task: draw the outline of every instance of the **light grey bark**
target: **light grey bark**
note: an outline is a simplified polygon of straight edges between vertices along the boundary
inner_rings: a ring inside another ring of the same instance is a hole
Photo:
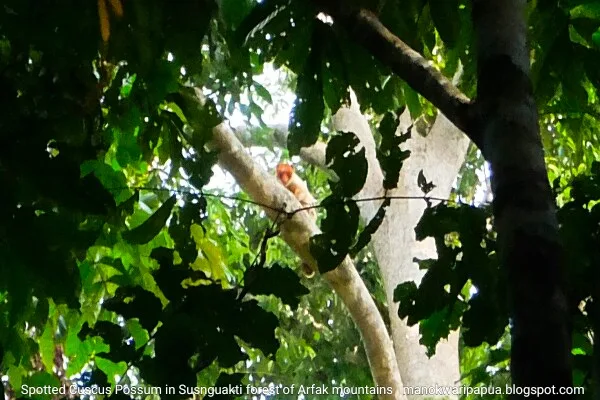
[[[316,263],[309,250],[309,237],[319,232],[318,228],[306,213],[297,213],[291,218],[282,218],[281,212],[275,210],[294,210],[302,207],[292,194],[276,181],[274,176],[258,166],[226,123],[222,123],[213,129],[213,142],[211,143],[219,152],[219,165],[230,173],[234,177],[241,188],[255,201],[265,206],[264,209],[269,218],[280,222],[281,237],[301,258],[305,262],[317,270]],[[392,342],[389,336],[383,320],[367,288],[357,272],[351,259],[347,256],[344,261],[334,270],[322,275],[340,297],[348,309],[361,335],[375,384],[384,388],[389,388],[390,394],[386,393],[379,396],[380,399],[406,400]],[[203,96],[200,90],[196,89],[199,104],[203,102]]]
[[[454,386],[459,382],[458,332],[454,332],[437,346],[435,356],[427,358],[425,347],[419,343],[420,336],[418,326],[408,327],[405,320],[401,320],[397,315],[398,306],[393,301],[393,292],[396,286],[406,280],[419,283],[424,273],[413,260],[413,256],[422,259],[436,258],[435,246],[432,239],[416,242],[414,229],[426,207],[425,200],[394,200],[386,213],[386,218],[371,240],[384,283],[389,310],[394,347],[403,382],[406,387]],[[433,181],[437,187],[430,193],[431,197],[448,198],[453,184],[464,161],[470,140],[440,112],[427,137],[420,136],[413,131],[413,137],[402,147],[411,150],[411,155],[402,168],[398,188],[387,195],[422,197],[422,193],[417,184],[418,173],[422,169],[428,181]],[[383,176],[375,155],[375,144],[371,130],[353,95],[353,105],[349,108],[341,108],[333,119],[333,130],[352,132],[356,134],[364,147],[369,167],[367,179],[363,188],[356,198],[370,198],[384,195],[382,186]],[[301,149],[300,156],[306,162],[325,169],[325,143],[318,142],[313,146]],[[376,213],[381,203],[376,201],[358,202],[363,222],[367,223]],[[287,127],[274,127],[276,141],[283,147],[287,143]],[[411,122],[408,112],[402,115],[399,131],[404,131]],[[407,396],[413,399],[436,396]]]
[[[413,256],[423,259],[436,257],[435,246],[432,240],[416,242],[414,228],[424,212],[426,205],[425,200],[394,200],[388,208],[384,221],[372,239],[375,253],[381,272],[388,301],[394,347],[404,385],[408,387],[413,386],[456,385],[459,380],[458,333],[454,332],[437,346],[436,353],[431,359],[427,358],[425,347],[419,343],[419,326],[408,327],[405,320],[400,320],[397,314],[398,305],[393,302],[393,292],[397,285],[405,281],[419,282],[424,274],[413,261]],[[418,173],[422,169],[428,181],[433,181],[437,187],[429,194],[433,197],[447,198],[465,157],[469,141],[450,121],[440,113],[429,134],[425,137],[413,133],[412,137],[403,147],[411,150],[411,154],[402,167],[398,188],[387,194],[391,196],[424,196],[417,184]],[[357,198],[382,196],[382,173],[374,153],[375,146],[370,128],[357,107],[339,109],[334,119],[335,130],[355,132],[365,146],[369,165],[369,172],[365,186]],[[366,222],[372,218],[380,205],[373,202],[359,202],[362,218]],[[406,112],[401,119],[399,130],[405,129],[411,122]],[[424,396],[408,396],[414,398],[423,398]]]
[[[393,302],[393,292],[397,285],[405,281],[419,282],[424,274],[413,261],[414,257],[425,259],[437,257],[433,240],[416,242],[414,228],[424,212],[426,205],[425,200],[394,200],[386,213],[386,218],[372,239],[375,253],[381,272],[388,302],[394,348],[403,383],[408,387],[451,386],[459,383],[458,333],[454,332],[437,346],[436,353],[431,359],[427,357],[425,347],[419,343],[419,326],[408,327],[405,320],[400,320],[397,314],[398,305]],[[404,163],[397,189],[387,195],[422,197],[422,193],[417,184],[418,172],[422,170],[428,180],[437,186],[429,195],[439,198],[448,198],[453,184],[463,163],[470,140],[443,115],[439,113],[427,137],[420,136],[413,128],[413,137],[402,147],[411,150],[411,156]],[[341,108],[333,119],[333,130],[355,132],[365,147],[369,170],[365,185],[356,198],[369,198],[383,195],[383,175],[375,156],[375,144],[371,130],[365,118],[361,114],[355,96],[351,96],[353,100],[351,108]],[[313,146],[301,149],[300,156],[306,162],[324,168],[326,144],[318,142]],[[379,201],[358,202],[362,220],[366,223],[374,216],[380,205]],[[274,126],[274,139],[280,146],[285,147],[287,143],[287,126]],[[407,111],[402,117],[399,131],[404,130],[411,122]],[[235,131],[241,139],[250,137],[243,126]],[[408,396],[415,399],[433,396]],[[459,71],[454,81],[461,75]]]

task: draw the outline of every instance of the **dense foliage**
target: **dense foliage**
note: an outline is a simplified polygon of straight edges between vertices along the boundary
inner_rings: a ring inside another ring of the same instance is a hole
[[[215,153],[194,151],[210,141],[213,126],[240,112],[251,129],[252,142],[268,149],[261,153],[267,165],[280,156],[264,114],[279,102],[275,90],[295,89],[296,100],[290,120],[289,154],[321,137],[329,140],[328,156],[345,178],[326,188],[326,174],[311,168],[304,171],[321,198],[345,201],[345,213],[330,201],[315,251],[337,245],[338,255],[352,254],[383,315],[387,313],[376,265],[366,243],[373,228],[360,226],[356,204],[347,200],[359,190],[367,169],[362,155],[341,156],[353,147],[352,136],[339,136],[325,128],[330,116],[349,99],[348,85],[354,89],[364,112],[372,113],[380,145],[380,160],[388,175],[395,178],[405,154],[392,151],[400,144],[390,135],[398,111],[407,106],[413,118],[429,123],[436,109],[316,9],[311,2],[231,0],[172,1],[132,0],[43,2],[6,0],[0,10],[0,277],[0,367],[6,396],[50,399],[49,395],[27,396],[21,386],[68,385],[71,381],[83,388],[142,383],[153,387],[252,385],[319,383],[359,386],[373,384],[357,331],[338,298],[320,281],[300,281],[294,269],[298,259],[280,240],[268,238],[275,228],[245,195],[206,189],[217,160]],[[534,81],[551,177],[561,206],[559,216],[567,248],[573,320],[576,385],[592,386],[594,332],[598,330],[597,283],[599,208],[594,206],[600,197],[598,157],[600,65],[600,17],[597,3],[537,1],[529,3]],[[401,315],[421,324],[424,344],[431,347],[451,330],[462,327],[464,378],[470,384],[506,382],[508,360],[506,297],[487,208],[448,203],[429,209],[418,227],[418,236],[435,236],[439,260],[422,262],[429,270],[420,288],[408,282],[397,289]],[[463,65],[461,89],[470,96],[475,93],[469,1],[459,0],[381,1],[376,9],[385,25],[451,77]],[[452,198],[471,203],[483,160],[472,151]],[[259,83],[268,62],[289,71],[290,81],[278,89]],[[201,87],[212,102],[202,109],[186,107],[184,86]],[[333,268],[339,257],[323,262]],[[190,143],[192,125],[196,142]]]

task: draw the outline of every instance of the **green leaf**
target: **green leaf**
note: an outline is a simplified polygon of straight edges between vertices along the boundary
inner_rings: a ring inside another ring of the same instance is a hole
[[[326,217],[322,220],[321,225],[322,233],[311,237],[310,244],[310,251],[317,261],[320,273],[325,273],[334,269],[338,266],[349,253],[351,248],[355,242],[355,236],[358,229],[360,212],[354,200],[347,200],[341,201],[337,196],[331,196],[321,203],[325,205]]]
[[[278,319],[274,314],[261,308],[256,300],[243,301],[239,309],[240,311],[236,318],[237,324],[235,332],[240,338],[253,346],[262,350],[267,355],[275,354],[280,345],[278,340],[275,335],[275,330],[278,326]]]
[[[597,20],[600,20],[600,2],[595,1],[579,5],[571,9],[569,13],[573,19],[581,18],[585,18]]]
[[[405,102],[403,88],[403,82],[397,75],[392,75],[384,79],[383,88],[380,95],[376,96],[372,96],[372,107],[377,114],[384,114],[392,110],[397,110],[405,106]]]
[[[32,376],[28,377],[23,380],[23,384],[34,390],[26,397],[36,400],[51,400],[53,396],[50,390],[46,391],[42,391],[42,395],[37,393],[39,392],[34,389],[47,387],[52,388],[58,389],[61,385],[59,378],[47,372],[35,372]]]
[[[244,275],[245,289],[248,293],[256,295],[274,295],[280,298],[284,304],[288,305],[293,309],[297,308],[300,301],[300,297],[309,293],[308,289],[301,284],[296,273],[290,268],[284,268],[277,264],[273,264],[270,268],[252,267],[247,270]],[[273,286],[273,282],[279,283]]]
[[[412,124],[406,132],[400,135],[395,135],[399,124],[399,118],[388,111],[385,115],[379,126],[379,131],[382,137],[381,144],[377,150],[377,158],[384,174],[383,188],[387,190],[397,187],[398,182],[403,161],[407,159],[410,154],[410,150],[401,150],[400,145],[408,140],[411,136]]]
[[[463,324],[468,327],[463,334],[466,345],[472,347],[478,346],[484,342],[491,343],[496,343],[504,332],[507,320],[503,318],[504,314],[498,313],[498,305],[493,302],[493,298],[489,296],[475,295],[469,302],[469,308],[465,313],[463,317]]]
[[[417,179],[417,183],[419,187],[424,194],[427,194],[437,186],[432,182],[428,182],[423,172],[423,170],[420,170]]]
[[[459,0],[429,0],[429,3],[431,16],[442,39],[448,47],[453,48],[457,43],[459,38],[461,26],[460,23],[459,4]]]
[[[374,217],[370,220],[366,227],[363,229],[358,238],[356,244],[352,248],[349,253],[352,259],[357,255],[359,251],[366,247],[370,241],[372,236],[377,230],[383,221],[385,216],[386,208],[391,204],[391,198],[386,198],[382,203]]]
[[[175,195],[172,195],[160,208],[143,223],[135,228],[123,233],[123,238],[131,244],[143,244],[147,243],[155,237],[165,226],[166,222],[170,216],[177,199]]]
[[[235,32],[236,44],[241,46],[255,33],[263,27],[277,15],[282,10],[281,6],[282,2],[278,0],[266,0],[254,4],[255,5],[244,19],[240,23]],[[237,5],[237,0],[226,0],[226,6],[232,5],[231,6]]]
[[[335,173],[341,179],[337,182],[331,183],[332,191],[342,197],[351,197],[358,193],[362,188],[366,180],[368,169],[368,165],[365,154],[365,147],[359,147],[360,141],[354,133],[348,132],[333,136],[330,140],[326,150],[326,163]]]
[[[135,210],[135,204],[140,201],[139,200],[139,190],[135,190],[133,194],[127,199],[122,202],[118,205],[118,210],[122,212],[125,215],[129,216],[133,214]]]
[[[320,130],[325,108],[323,96],[322,66],[321,53],[322,44],[315,28],[312,40],[310,52],[304,65],[302,73],[298,77],[296,93],[297,98],[294,104],[289,125],[288,148],[291,155],[297,155],[301,148],[310,146],[316,142],[319,136]]]
[[[596,47],[600,49],[600,27],[597,31],[592,34],[592,41],[595,45]]]
[[[420,330],[421,336],[420,343],[427,347],[427,356],[432,357],[435,353],[437,345],[442,339],[447,339],[449,334],[453,331],[459,328],[461,321],[460,319],[468,306],[463,302],[455,302],[438,311],[434,312],[430,317],[422,321],[420,325]]]
[[[150,338],[148,331],[144,329],[142,325],[137,319],[131,319],[126,322],[126,327],[128,332],[130,333],[135,345],[136,350],[138,350],[147,344]]]
[[[411,88],[408,84],[404,83],[403,88],[404,97],[410,113],[412,120],[416,120],[423,112],[423,108],[420,102],[418,93]]]
[[[8,376],[10,384],[14,387],[17,394],[21,394],[21,389],[22,383],[24,378],[30,379],[26,377],[27,373],[25,369],[22,365],[17,366],[13,364],[8,368],[6,375]]]
[[[269,91],[261,84],[255,81],[253,83],[254,90],[255,89],[257,94],[265,101],[269,104],[273,104],[273,100],[271,95]]]
[[[127,187],[127,181],[123,171],[116,171],[109,165],[103,162],[96,160],[90,160],[82,163],[81,167],[82,175],[86,176],[89,172],[93,172],[94,174],[102,184],[115,198],[118,204],[126,199],[127,199],[131,192]]]
[[[235,30],[253,8],[252,7],[255,3],[250,0],[223,0],[218,3],[223,19],[229,26],[233,30]]]
[[[394,290],[393,298],[394,302],[398,302],[399,304],[398,314],[400,318],[404,318],[410,314],[414,305],[414,299],[417,293],[417,287],[415,282],[405,282],[398,285]]]
[[[39,349],[41,358],[44,365],[47,371],[52,371],[54,366],[55,350],[54,335],[55,327],[53,323],[49,320],[43,333],[39,339]]]
[[[127,364],[124,362],[114,362],[105,358],[97,356],[95,359],[95,364],[101,371],[105,373],[109,382],[113,385],[117,384],[116,377],[121,376],[126,372],[127,368]]]
[[[141,324],[147,331],[151,332],[157,324],[161,315],[162,309],[162,302],[152,293],[137,286],[135,287],[119,287],[116,292],[114,297],[104,301],[103,306],[107,310],[116,312],[117,314],[122,315],[125,319],[138,318]]]
[[[344,61],[344,56],[339,41],[341,40],[336,33],[332,26],[320,24],[316,26],[320,31],[321,39],[323,43],[322,60],[322,79],[324,100],[329,108],[332,115],[336,113],[342,105],[350,105],[350,95],[347,68]]]

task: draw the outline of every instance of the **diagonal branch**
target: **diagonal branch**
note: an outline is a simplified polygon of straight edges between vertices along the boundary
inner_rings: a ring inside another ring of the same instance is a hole
[[[481,139],[476,131],[475,113],[472,109],[470,99],[464,94],[426,59],[387,29],[373,12],[365,9],[354,9],[343,2],[334,0],[328,1],[312,0],[345,29],[355,42],[360,44],[410,86],[437,107],[447,118],[467,135],[477,146],[481,149]]]
[[[274,210],[295,210],[302,207],[297,199],[277,181],[275,177],[262,169],[248,153],[225,121],[213,129],[213,145],[219,153],[218,160],[221,167],[231,173],[241,188],[256,202],[267,206],[262,208],[272,220],[281,221],[280,229],[283,240],[301,257],[303,261],[316,269],[316,263],[309,250],[309,237],[319,232],[318,228],[306,213],[294,213],[292,217],[282,219],[281,213]],[[367,288],[357,272],[351,259],[347,257],[336,269],[322,275],[346,305],[361,335],[375,384],[380,387],[388,388],[391,392],[378,396],[382,399],[406,399],[392,343],[383,320]],[[203,96],[200,89],[195,89],[198,103],[203,104]]]

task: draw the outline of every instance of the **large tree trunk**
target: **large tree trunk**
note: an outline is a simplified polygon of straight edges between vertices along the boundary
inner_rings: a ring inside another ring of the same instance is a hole
[[[393,291],[398,284],[407,281],[419,282],[424,274],[413,261],[413,257],[427,259],[436,257],[435,245],[432,239],[416,242],[414,229],[425,209],[425,200],[410,200],[394,200],[387,210],[385,220],[371,240],[382,276],[388,303],[392,337],[397,361],[403,382],[408,387],[456,386],[459,380],[458,332],[453,332],[448,339],[439,344],[433,357],[427,357],[425,347],[419,343],[420,335],[418,326],[409,327],[397,314],[398,306],[393,301]],[[431,193],[431,197],[448,198],[453,184],[464,161],[469,141],[444,115],[439,114],[426,138],[416,134],[403,146],[411,151],[411,155],[402,168],[398,188],[387,195],[422,197],[422,193],[417,184],[417,175],[421,169],[427,178],[435,183],[436,187]],[[333,129],[356,133],[365,149],[369,167],[369,173],[363,189],[356,197],[367,198],[383,196],[382,184],[383,176],[375,154],[376,147],[370,127],[361,113],[354,94],[351,108],[341,108],[333,119]],[[318,142],[314,145],[300,150],[300,156],[304,161],[321,168],[325,168],[326,143]],[[358,202],[363,222],[367,223],[375,214],[380,205],[377,201]],[[275,141],[284,148],[287,142],[287,126],[274,126]],[[252,144],[245,127],[238,127],[235,132],[240,139]],[[409,112],[404,112],[398,131],[404,131],[411,122]],[[410,389],[406,392],[408,398],[417,399],[437,397],[430,395],[410,395]],[[456,398],[450,395],[439,395],[446,398]]]
[[[514,384],[520,386],[571,386],[570,348],[571,340],[567,300],[565,294],[560,245],[553,197],[548,182],[539,132],[537,112],[532,94],[528,49],[526,43],[525,0],[473,0],[473,17],[478,43],[478,95],[475,105],[421,56],[388,30],[371,11],[353,7],[339,0],[313,1],[334,18],[352,37],[437,107],[479,147],[493,168],[492,187],[494,198],[494,210],[500,260],[508,271],[510,281],[512,320],[512,375]]]
[[[567,303],[563,285],[562,254],[553,198],[548,181],[538,124],[538,117],[530,80],[529,54],[526,42],[525,0],[474,0],[473,17],[478,43],[478,89],[476,107],[479,117],[477,129],[482,136],[482,151],[491,165],[495,223],[498,234],[498,245],[502,264],[508,268],[512,323],[512,361],[511,368],[513,385],[524,387],[571,386],[570,350],[571,340]]]
[[[406,387],[456,386],[459,380],[458,332],[453,332],[448,339],[438,344],[435,355],[431,359],[427,357],[425,347],[419,343],[420,336],[418,326],[408,327],[406,321],[399,318],[397,312],[398,306],[393,301],[393,292],[397,285],[406,281],[420,282],[423,273],[413,261],[413,256],[424,259],[436,257],[435,246],[432,239],[417,243],[414,230],[426,207],[425,200],[394,200],[387,210],[385,219],[372,239],[375,253],[383,278],[389,309],[395,352],[403,382]],[[387,195],[396,196],[424,196],[417,184],[417,175],[422,169],[428,180],[433,180],[436,187],[430,195],[442,198],[448,198],[453,183],[464,160],[469,141],[447,118],[440,114],[426,138],[414,133],[404,147],[411,150],[411,154],[402,167],[398,188]],[[373,197],[382,195],[382,173],[374,154],[375,145],[369,126],[356,106],[351,109],[342,108],[334,117],[334,126],[336,130],[355,132],[365,147],[369,166],[369,174],[365,186],[357,198]],[[366,223],[375,215],[379,205],[373,202],[360,202],[361,216]],[[399,130],[405,129],[411,120],[406,112],[401,119]],[[413,396],[407,391],[408,398],[423,398],[423,396]],[[448,399],[454,396],[442,395]]]

